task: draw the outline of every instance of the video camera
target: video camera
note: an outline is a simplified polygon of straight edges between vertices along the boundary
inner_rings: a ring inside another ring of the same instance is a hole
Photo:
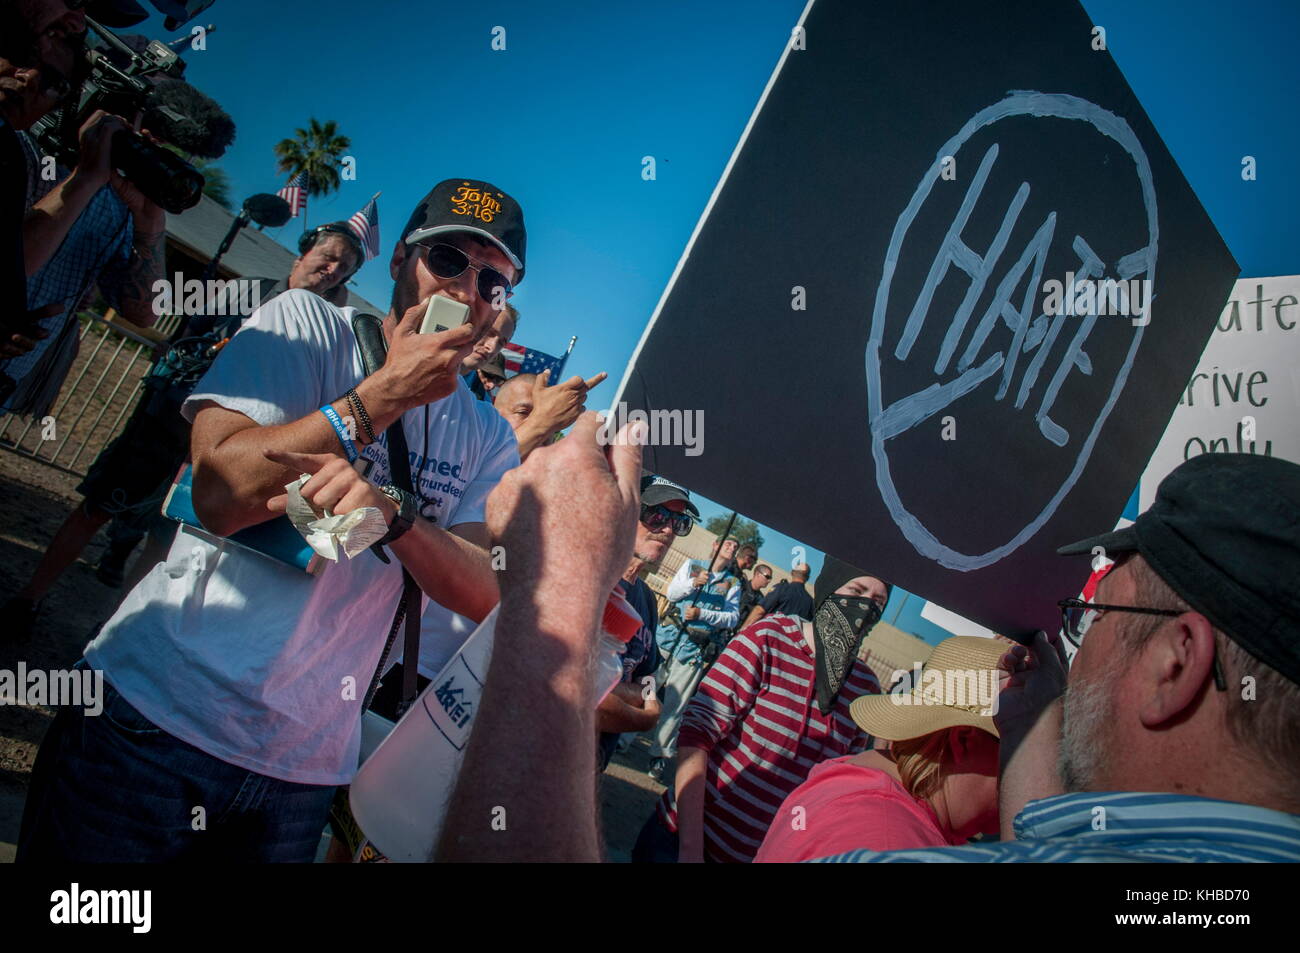
[[[143,111],[149,131],[189,154],[217,159],[234,138],[234,123],[216,103],[181,79],[186,64],[170,46],[155,39],[132,46],[89,16],[85,22],[98,41],[86,44],[87,77],[64,105],[36,121],[29,132],[40,148],[65,166],[75,166],[79,157],[79,130],[96,109],[130,119]],[[122,130],[113,137],[111,163],[151,201],[175,215],[197,205],[206,181],[192,164],[136,133]]]

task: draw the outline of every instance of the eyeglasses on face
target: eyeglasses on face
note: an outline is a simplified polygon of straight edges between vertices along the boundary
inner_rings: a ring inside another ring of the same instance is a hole
[[[1121,612],[1170,617],[1176,617],[1183,614],[1183,610],[1111,605],[1095,603],[1076,598],[1071,598],[1057,602],[1062,614],[1062,630],[1066,637],[1076,648],[1080,647],[1088,630],[1103,612]],[[1216,688],[1220,691],[1227,691],[1226,679],[1219,661],[1216,646],[1213,662],[1213,670]]]
[[[651,506],[643,505],[641,511],[641,523],[653,532],[661,530],[671,524],[673,533],[679,538],[690,534],[694,521],[690,515],[673,511],[660,504]]]

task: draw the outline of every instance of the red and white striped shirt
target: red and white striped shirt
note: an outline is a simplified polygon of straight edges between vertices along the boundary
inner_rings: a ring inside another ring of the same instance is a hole
[[[823,715],[816,701],[814,657],[797,619],[772,614],[734,636],[700,684],[684,714],[677,748],[695,747],[708,751],[704,808],[704,853],[712,861],[751,862],[786,797],[805,780],[812,767],[826,760],[866,749],[869,738],[849,717],[849,704],[858,696],[882,691],[877,679],[861,659],[856,659],[829,715]],[[659,803],[660,817],[670,830],[677,830],[676,808],[669,788]]]

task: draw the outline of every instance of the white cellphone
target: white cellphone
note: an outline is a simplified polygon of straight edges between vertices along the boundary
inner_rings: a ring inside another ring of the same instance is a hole
[[[420,333],[439,333],[470,321],[470,306],[435,293],[430,299],[420,327]]]

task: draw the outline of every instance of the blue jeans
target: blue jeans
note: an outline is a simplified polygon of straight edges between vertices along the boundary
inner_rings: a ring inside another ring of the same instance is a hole
[[[17,848],[17,862],[312,862],[318,847],[336,787],[280,781],[219,760],[153,725],[104,680],[102,713],[92,717],[74,705],[60,708],[40,747],[26,801]]]

